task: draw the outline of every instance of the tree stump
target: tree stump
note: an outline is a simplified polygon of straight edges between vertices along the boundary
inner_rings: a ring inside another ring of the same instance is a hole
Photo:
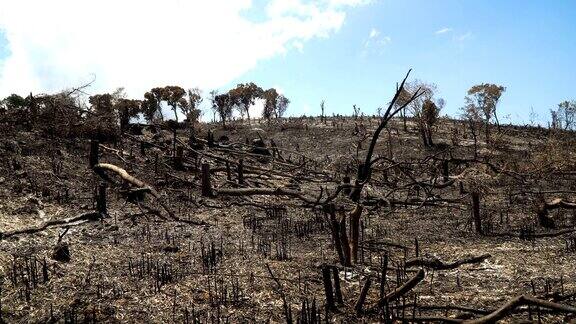
[[[90,144],[89,163],[90,168],[92,168],[96,165],[98,164],[99,156],[99,141],[97,140],[91,140]]]
[[[207,162],[203,163],[202,164],[201,170],[202,174],[202,196],[207,197],[213,196],[212,195],[212,191],[210,179],[210,166]]]

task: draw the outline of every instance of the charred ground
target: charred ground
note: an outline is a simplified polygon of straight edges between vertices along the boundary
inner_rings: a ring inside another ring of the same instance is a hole
[[[271,121],[234,122],[224,128],[215,124],[198,124],[192,142],[187,128],[173,132],[174,125],[144,126],[124,133],[114,140],[96,142],[79,136],[48,136],[42,131],[6,125],[0,140],[0,322],[249,322],[258,321],[314,323],[329,320],[340,322],[403,320],[413,321],[518,320],[530,319],[548,321],[573,320],[576,291],[576,250],[574,200],[576,193],[576,149],[574,133],[538,128],[492,125],[492,139],[474,144],[464,121],[441,119],[435,127],[434,145],[423,147],[415,121],[409,119],[405,130],[401,119],[391,119],[378,138],[370,173],[357,200],[350,197],[357,171],[381,118],[358,117],[288,118]],[[350,224],[357,209],[362,208],[354,258],[354,232]],[[511,307],[490,315],[510,300]],[[123,170],[134,179],[120,176]]]

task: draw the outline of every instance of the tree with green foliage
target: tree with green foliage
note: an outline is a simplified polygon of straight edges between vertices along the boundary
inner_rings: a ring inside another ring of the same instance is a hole
[[[238,84],[236,88],[230,90],[229,95],[234,105],[240,109],[241,114],[246,113],[249,122],[250,124],[250,107],[254,104],[256,99],[261,98],[263,94],[263,90],[254,83],[250,82],[251,83]]]
[[[287,109],[289,104],[290,104],[290,100],[286,97],[283,95],[279,95],[276,103],[276,107],[275,111],[276,115],[276,118],[280,118],[283,117]]]
[[[576,100],[566,100],[557,105],[558,107],[557,112],[559,119],[563,125],[564,130],[572,130],[576,129]]]
[[[149,91],[144,94],[144,99],[142,103],[142,112],[145,118],[149,123],[153,123],[158,119],[163,121],[163,115],[161,111],[161,98],[159,97],[157,92]]]
[[[226,127],[226,121],[232,117],[232,113],[233,101],[228,93],[217,95],[214,98],[213,105],[218,113],[219,116],[222,123],[223,127]]]
[[[269,121],[272,117],[277,118],[281,118],[284,114],[290,102],[290,100],[283,95],[278,93],[276,89],[272,88],[263,92],[262,98],[265,99],[264,108],[261,116]]]
[[[114,107],[119,117],[120,129],[122,133],[125,132],[128,127],[131,118],[136,118],[141,111],[142,101],[132,99],[120,98],[114,103]]]
[[[434,100],[434,96],[437,88],[435,84],[431,83],[427,83],[420,80],[415,80],[405,84],[404,88],[400,91],[396,104],[397,107],[406,106],[414,118],[417,124],[419,132],[423,142],[424,146],[429,147],[433,145],[432,136],[432,130],[437,120],[441,108],[443,107],[444,103],[443,99]],[[412,98],[413,94],[417,92],[421,94],[419,97],[411,101],[407,106],[405,104]]]
[[[494,84],[485,83],[483,84],[475,85],[469,89],[466,97],[465,98],[465,102],[467,109],[476,109],[484,118],[486,142],[490,141],[490,136],[489,127],[491,118],[494,117],[498,126],[499,124],[496,108],[499,100],[503,93],[505,92],[506,88],[502,86]]]
[[[276,111],[276,107],[278,100],[279,95],[275,88],[271,88],[265,91],[264,91],[262,96],[265,101],[264,103],[264,107],[262,113],[262,117],[266,119],[269,122],[273,116],[275,116]]]

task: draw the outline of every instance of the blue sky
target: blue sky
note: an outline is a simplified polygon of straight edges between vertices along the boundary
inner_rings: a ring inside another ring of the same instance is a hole
[[[316,39],[306,44],[302,53],[296,51],[262,62],[255,68],[233,82],[255,80],[261,83],[280,86],[292,100],[292,112],[297,113],[308,110],[310,114],[318,114],[320,100],[326,99],[327,111],[337,113],[351,113],[353,104],[359,105],[363,111],[371,113],[390,98],[395,84],[409,68],[413,68],[413,77],[437,84],[440,96],[447,100],[446,113],[456,115],[462,105],[466,90],[475,84],[486,82],[501,84],[508,87],[499,107],[501,116],[509,115],[512,122],[527,122],[531,106],[543,121],[548,118],[549,110],[562,100],[576,97],[576,1],[380,1],[349,11],[341,30],[327,39]],[[376,30],[382,42],[365,46],[372,30]]]
[[[544,124],[548,119],[550,110],[563,100],[576,98],[576,13],[576,1],[467,1],[445,0],[432,1],[344,0],[253,0],[216,0],[209,2],[170,0],[181,9],[161,11],[154,0],[130,2],[85,1],[86,5],[70,5],[70,0],[59,0],[45,5],[43,1],[23,0],[8,4],[4,15],[0,11],[0,94],[34,91],[48,92],[75,85],[96,75],[93,92],[113,91],[114,87],[125,86],[131,97],[138,97],[145,89],[166,84],[177,84],[187,88],[199,86],[206,92],[215,88],[223,92],[241,82],[253,81],[265,88],[278,87],[292,102],[287,113],[292,115],[319,114],[319,102],[325,99],[328,113],[350,114],[354,103],[370,115],[389,100],[396,84],[409,68],[413,69],[412,77],[438,85],[438,96],[446,99],[445,113],[456,116],[468,88],[482,82],[496,83],[508,87],[498,108],[501,120],[519,123],[528,122],[531,106]],[[47,10],[64,13],[60,24],[58,18],[40,14]],[[147,14],[158,22],[154,30],[144,21]],[[101,17],[98,10],[107,15],[107,25],[101,25],[95,17]],[[17,18],[20,14],[37,24],[20,24]],[[134,3],[140,4],[137,15],[125,15],[135,8]],[[28,10],[31,4],[38,8],[36,16]],[[114,5],[118,14],[110,13],[108,5]],[[109,46],[95,47],[95,39]]]

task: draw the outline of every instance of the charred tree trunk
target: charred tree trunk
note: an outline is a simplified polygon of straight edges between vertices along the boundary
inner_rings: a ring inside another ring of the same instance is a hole
[[[371,283],[371,279],[372,278],[368,277],[365,282],[362,288],[361,293],[355,305],[355,310],[358,315],[362,314],[363,310],[363,306],[365,302]]]
[[[362,213],[363,209],[362,205],[357,205],[354,210],[350,215],[350,248],[351,252],[352,262],[356,263],[358,260],[358,252],[360,228],[360,217]]]
[[[339,271],[337,267],[333,266],[332,268],[332,272],[334,279],[334,289],[336,300],[340,305],[344,305],[343,298],[340,284]]]
[[[336,212],[334,204],[329,204],[324,207],[324,212],[328,214],[330,218],[331,231],[334,244],[341,265],[345,265],[346,261],[343,251],[342,243],[340,237],[340,225],[336,217]]]
[[[346,228],[346,215],[343,211],[342,215],[342,219],[340,221],[339,227],[340,233],[339,233],[341,245],[343,251],[344,261],[343,265],[346,266],[351,266],[351,251],[347,233]]]
[[[323,282],[326,300],[326,305],[327,309],[332,310],[336,310],[336,307],[334,301],[334,297],[332,284],[331,279],[330,268],[326,265],[322,265],[322,270]]]
[[[447,160],[443,160],[442,162],[442,166],[443,180],[445,183],[449,181],[449,161]]]
[[[210,197],[213,195],[212,190],[210,179],[210,165],[207,163],[202,163],[202,192],[202,196],[206,197]]]
[[[226,169],[227,179],[228,181],[232,181],[232,177],[231,172],[230,164],[227,160],[226,163]]]
[[[174,168],[177,170],[184,170],[183,157],[183,148],[180,146],[179,145],[176,149],[176,150],[174,158]]]
[[[350,185],[350,182],[351,180],[349,176],[345,176],[344,178],[343,176],[343,181],[342,181],[344,185]],[[343,189],[343,193],[347,196],[349,196],[351,191],[352,190],[348,187],[347,187]]]
[[[90,144],[89,163],[90,168],[92,168],[99,163],[99,144],[98,140],[91,140]]]
[[[243,159],[239,159],[239,164],[238,162],[237,168],[238,184],[243,185],[244,183],[243,165]]]
[[[480,193],[476,191],[475,191],[471,193],[472,203],[472,211],[475,224],[475,228],[477,233],[481,235],[483,234],[480,209]]]
[[[96,208],[98,212],[102,215],[107,215],[107,208],[106,193],[106,189],[107,187],[105,183],[102,183],[98,186],[97,193]]]

